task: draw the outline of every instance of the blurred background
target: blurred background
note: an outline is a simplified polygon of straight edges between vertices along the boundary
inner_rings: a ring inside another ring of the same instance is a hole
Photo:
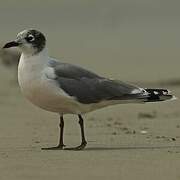
[[[0,11],[0,22],[2,22],[1,29],[1,36],[0,43],[2,44],[14,38],[18,32],[24,29],[33,28],[37,29],[45,33],[47,37],[49,50],[50,55],[59,58],[66,62],[77,64],[108,77],[112,77],[127,81],[137,82],[140,81],[150,82],[175,79],[179,79],[180,52],[179,54],[180,46],[180,12],[179,10],[180,2],[175,0],[170,1],[152,0],[114,0],[110,1],[106,0],[49,0],[45,1],[35,0],[28,1],[20,0],[13,1],[7,0],[1,2]]]
[[[86,134],[89,142],[87,151],[77,152],[41,151],[41,147],[53,146],[57,143],[58,133],[58,116],[40,109],[28,102],[22,95],[17,84],[17,66],[20,54],[17,49],[5,50],[0,50],[0,171],[1,179],[41,179],[46,180],[59,178],[64,179],[99,179],[135,179],[144,180],[158,179],[166,180],[180,178],[179,169],[180,119],[179,100],[165,103],[132,104],[115,106],[91,113],[86,116]],[[174,0],[60,0],[0,0],[0,48],[8,41],[13,40],[20,31],[30,28],[34,28],[43,32],[47,38],[47,44],[50,56],[58,58],[62,61],[82,66],[103,76],[137,84],[143,87],[150,87],[169,88],[178,98],[180,95],[180,1]],[[79,127],[75,116],[65,116],[65,145],[75,145],[79,144]]]

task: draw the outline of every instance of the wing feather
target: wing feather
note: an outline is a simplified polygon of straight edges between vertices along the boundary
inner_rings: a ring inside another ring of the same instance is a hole
[[[112,80],[96,75],[96,74],[82,68],[70,64],[57,62],[51,62],[51,67],[54,67],[55,79],[58,84],[65,92],[71,96],[75,97],[78,101],[85,104],[96,103],[107,100],[126,100],[144,98],[144,92],[139,88],[135,86],[128,84],[122,82],[117,80]],[[137,93],[132,93],[135,92]]]

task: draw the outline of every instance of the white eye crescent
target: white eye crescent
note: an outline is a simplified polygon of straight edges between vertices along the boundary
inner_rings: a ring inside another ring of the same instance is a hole
[[[26,40],[29,42],[31,42],[35,40],[35,37],[34,36],[30,34],[30,35],[27,36]]]

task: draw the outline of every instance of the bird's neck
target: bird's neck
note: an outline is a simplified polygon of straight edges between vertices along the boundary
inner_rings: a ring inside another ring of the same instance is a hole
[[[37,53],[33,53],[32,51],[28,52],[29,51],[22,51],[22,56],[26,59],[33,58],[36,57],[34,58],[39,57],[41,56],[42,58],[44,55],[44,57],[48,56],[48,52],[47,48],[44,48],[43,50]]]
[[[48,63],[49,57],[48,52],[46,48],[45,47],[42,51],[36,54],[32,55],[22,52],[20,60],[20,64],[23,63],[21,64],[27,65],[31,65],[31,66],[33,65],[42,67]]]

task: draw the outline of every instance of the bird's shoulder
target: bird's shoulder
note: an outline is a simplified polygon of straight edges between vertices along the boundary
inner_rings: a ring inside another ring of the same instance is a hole
[[[59,77],[70,78],[75,79],[88,78],[92,79],[95,78],[99,78],[101,79],[102,77],[94,73],[79,66],[67,63],[61,62],[57,60],[52,58],[52,59],[49,60],[48,65],[49,67],[53,68],[53,70],[56,76]]]

